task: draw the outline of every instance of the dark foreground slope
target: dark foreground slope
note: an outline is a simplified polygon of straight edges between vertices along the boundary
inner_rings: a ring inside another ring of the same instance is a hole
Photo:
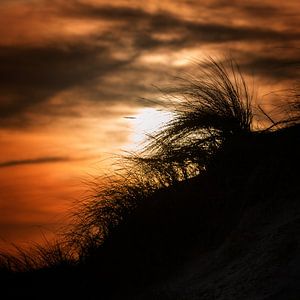
[[[153,287],[134,299],[238,299],[295,300],[300,298],[300,203],[299,194],[300,190],[299,179],[299,133],[299,128],[291,128],[263,138],[260,143],[248,149],[247,164],[253,155],[252,167],[248,169],[247,174],[239,173],[243,182],[238,182],[241,188],[237,199],[245,204],[232,230],[218,247],[201,255],[195,253],[174,276],[162,283]],[[254,151],[259,149],[259,155]],[[224,181],[231,179],[223,177]]]
[[[300,299],[300,189],[299,180],[300,126],[293,126],[279,131],[254,134],[242,140],[237,137],[226,144],[218,153],[205,174],[178,184],[168,189],[163,189],[156,192],[130,215],[111,235],[100,248],[89,254],[85,261],[74,265],[62,265],[24,273],[2,273],[1,292],[5,299],[168,299],[221,299],[276,299],[293,300]]]
[[[128,299],[268,299],[291,299],[295,300],[300,298],[300,189],[299,180],[300,126],[294,126],[277,132],[255,135],[242,141],[233,141],[221,151],[207,175],[203,178],[197,178],[180,187],[177,195],[190,209],[188,218],[185,210],[176,208],[176,221],[170,226],[160,224],[161,231],[166,226],[168,230],[174,230],[179,233],[177,240],[169,239],[167,233],[164,238],[168,243],[173,242],[171,254],[185,253],[185,260],[181,261],[177,269],[173,271],[169,278],[151,286],[135,298],[129,295]],[[180,233],[181,220],[189,220],[190,224]],[[188,249],[179,250],[182,240],[186,245],[192,239]],[[154,212],[151,218],[155,218]]]
[[[300,205],[299,168],[300,138],[299,95],[284,109],[288,114],[278,123],[267,117],[273,123],[269,129],[253,130],[253,109],[247,87],[237,68],[231,63],[228,72],[223,64],[210,61],[199,78],[188,82],[188,86],[179,90],[179,96],[185,100],[174,108],[174,118],[160,132],[155,135],[143,152],[129,158],[129,167],[123,169],[121,176],[100,190],[96,189],[95,195],[84,201],[74,215],[74,223],[59,242],[50,247],[37,246],[32,253],[21,251],[19,256],[6,256],[0,253],[0,297],[6,299],[169,299],[202,299],[207,300],[236,299],[293,300],[300,299]]]

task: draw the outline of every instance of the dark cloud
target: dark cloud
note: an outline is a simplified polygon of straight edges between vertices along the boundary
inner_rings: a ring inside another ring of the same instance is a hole
[[[268,4],[261,1],[254,1],[250,2],[233,0],[229,1],[223,0],[216,0],[218,1],[213,1],[208,4],[207,7],[213,9],[218,9],[223,10],[227,8],[228,8],[237,13],[244,13],[252,17],[258,18],[256,17],[272,18],[276,15],[282,15],[282,8],[277,7],[273,5]]]
[[[279,81],[286,80],[297,80],[300,76],[300,49],[295,49],[295,57],[266,56],[253,53],[248,53],[246,56],[246,62],[240,64],[241,69],[248,73],[265,78],[270,79],[275,79]]]
[[[116,8],[112,7],[97,7],[97,13],[98,17],[105,18],[111,17],[128,22],[128,26],[121,29],[114,34],[121,36],[127,35],[132,38],[135,49],[141,52],[145,51],[149,52],[158,50],[171,51],[178,51],[185,48],[193,48],[210,45],[215,45],[226,53],[227,50],[235,52],[237,60],[240,58],[244,67],[243,70],[251,74],[256,74],[274,80],[291,79],[295,79],[299,77],[299,50],[296,46],[300,39],[300,32],[295,29],[295,31],[274,29],[272,22],[267,26],[259,27],[254,25],[252,26],[237,26],[218,23],[191,21],[180,18],[166,12],[148,13],[140,10],[140,19],[138,18],[139,14],[137,9],[132,10],[120,7]],[[243,3],[234,9],[246,12],[249,14],[254,13],[257,6],[257,14],[262,16],[268,12],[280,13],[279,8],[264,4],[249,4]],[[234,42],[244,43],[244,47],[250,49],[247,53],[243,50],[238,50],[234,48]],[[173,34],[174,37],[166,39],[161,39],[156,35],[159,34]],[[250,51],[254,43],[259,46],[260,50]],[[289,55],[287,58],[286,51],[289,47]],[[135,25],[139,21],[139,26]],[[279,52],[280,45],[282,49]],[[144,66],[145,70],[148,66]]]
[[[121,7],[119,6],[99,5],[83,3],[78,1],[70,1],[67,3],[59,3],[59,13],[65,16],[75,18],[97,19],[97,20],[101,19],[117,21],[139,21],[143,19],[147,19],[153,15],[141,9],[130,7],[125,6]]]
[[[160,50],[169,51],[178,51],[184,48],[191,48],[209,45],[224,45],[224,51],[228,50],[225,43],[240,42],[245,42],[250,49],[253,43],[257,43],[262,46],[267,45],[269,49],[276,48],[278,44],[293,47],[300,38],[300,33],[296,31],[278,30],[274,29],[271,23],[269,27],[247,26],[237,26],[218,23],[202,22],[186,20],[178,17],[165,11],[159,11],[155,13],[150,13],[136,8],[104,6],[94,6],[85,4],[77,7],[73,6],[73,14],[76,10],[76,16],[80,16],[118,21],[124,24],[110,33],[111,40],[125,39],[130,41],[137,53]],[[296,48],[289,59],[284,58],[279,54],[277,58],[269,57],[265,53],[265,59],[252,59],[253,53],[249,53],[248,63],[249,67],[244,70],[256,69],[263,75],[264,68],[266,76],[276,79],[285,77],[285,75],[291,78],[294,72],[292,63],[298,63]],[[231,5],[237,10],[246,11],[250,14],[255,12],[262,15],[268,12],[280,13],[278,8],[262,4],[248,4],[244,3],[237,6]],[[173,37],[166,39],[162,39],[156,34],[173,34]],[[271,66],[277,72],[266,72]],[[222,5],[221,0],[218,5]]]
[[[93,5],[76,1],[64,2],[55,0],[51,12],[66,19],[104,20],[109,22],[109,26],[95,34],[68,39],[36,45],[0,47],[0,126],[20,126],[32,122],[28,114],[33,113],[43,115],[49,114],[54,116],[62,113],[67,115],[72,113],[72,107],[77,104],[76,94],[72,99],[53,106],[49,100],[62,92],[73,89],[80,90],[85,97],[85,101],[95,101],[106,104],[115,101],[122,101],[128,103],[140,92],[144,92],[148,89],[140,82],[145,80],[149,65],[140,62],[137,70],[137,58],[145,53],[153,53],[160,51],[167,53],[210,45],[227,51],[230,43],[241,42],[250,48],[253,43],[260,44],[263,50],[265,44],[270,48],[279,44],[292,47],[300,38],[300,32],[274,29],[270,21],[270,26],[231,25],[213,19],[207,20],[187,19],[166,11],[151,12],[134,7]],[[249,56],[243,56],[243,61],[246,71],[257,70],[261,76],[266,76],[275,80],[285,77],[293,77],[293,64],[298,62],[295,52],[288,59],[278,56],[253,54],[249,52]],[[221,1],[217,1],[202,8],[211,7],[231,7],[236,10],[250,15],[255,13],[255,8],[259,7],[257,14],[280,13],[277,7],[264,4],[259,5],[240,3],[235,5],[225,4]],[[151,73],[152,78],[159,78],[161,70],[157,65]],[[117,76],[122,79],[122,83],[116,85],[108,80]],[[267,72],[269,66],[273,66],[277,72]],[[197,5],[197,1],[191,5]]]
[[[160,11],[153,13],[147,12],[141,9],[127,7],[103,6],[90,5],[76,2],[78,3],[67,7],[64,12],[67,16],[71,16],[79,18],[84,17],[88,19],[92,18],[127,23],[122,25],[123,30],[119,30],[123,33],[127,32],[136,37],[136,45],[144,48],[162,46],[162,47],[175,45],[180,48],[187,44],[192,45],[205,42],[216,43],[232,41],[238,41],[271,40],[276,41],[297,40],[300,38],[300,34],[287,31],[279,31],[272,29],[272,23],[270,28],[251,26],[230,26],[223,23],[219,23],[191,21],[172,14],[166,11]],[[270,12],[268,13],[277,12],[279,8],[265,5],[256,6],[252,4],[240,4],[239,9],[248,11],[256,14]],[[150,35],[157,33],[177,33],[181,33],[181,38],[175,38],[165,42],[154,38]],[[219,1],[218,6],[223,4]],[[225,6],[230,6],[227,2]],[[120,33],[116,30],[116,34]],[[231,7],[236,7],[232,4]]]
[[[49,156],[51,157],[43,157],[31,159],[17,160],[13,160],[2,162],[0,164],[0,168],[11,167],[22,165],[42,164],[47,163],[48,163],[67,162],[72,160],[71,158],[67,157],[53,157]]]
[[[267,18],[273,18],[277,15],[282,15],[283,11],[278,7],[273,6],[262,3],[256,3],[239,2],[238,4],[236,0],[235,3],[232,5],[235,9],[247,14],[252,17],[258,18],[256,17]]]
[[[53,96],[60,92],[70,88],[91,85],[96,80],[127,63],[126,59],[119,60],[112,57],[110,49],[103,46],[91,46],[84,43],[70,43],[62,42],[62,45],[41,46],[37,47],[33,46],[21,47],[17,46],[5,47],[0,47],[0,61],[1,65],[0,72],[0,111],[1,123],[10,118],[17,118],[25,113],[34,111],[35,107],[46,103]],[[47,113],[47,107],[39,107],[43,110]]]
[[[145,49],[149,50],[155,48],[165,48],[171,50],[179,50],[183,48],[189,47],[204,46],[210,44],[218,44],[230,42],[257,42],[262,41],[270,43],[283,42],[287,43],[298,40],[300,38],[300,34],[288,32],[283,32],[251,27],[236,27],[219,24],[184,22],[177,22],[171,23],[172,20],[163,20],[165,21],[153,22],[152,23],[147,35],[143,31],[135,33],[135,46],[139,49]],[[176,37],[165,41],[157,38],[154,34],[159,32],[162,33],[179,33]]]

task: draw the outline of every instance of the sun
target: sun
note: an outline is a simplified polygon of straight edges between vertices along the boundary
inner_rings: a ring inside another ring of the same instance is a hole
[[[129,150],[136,150],[141,148],[148,134],[152,134],[158,131],[167,123],[172,119],[172,113],[170,112],[160,110],[153,108],[144,108],[139,110],[137,114],[129,118],[132,123],[132,133],[129,138],[130,139],[129,146]]]

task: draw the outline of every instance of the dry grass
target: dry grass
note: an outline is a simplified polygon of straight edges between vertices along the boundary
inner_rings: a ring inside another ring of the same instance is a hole
[[[139,153],[132,153],[121,160],[119,172],[110,177],[106,178],[107,184],[103,186],[96,185],[94,195],[78,203],[73,214],[73,222],[57,242],[43,246],[37,245],[28,251],[18,249],[19,254],[15,256],[0,254],[0,264],[3,269],[14,271],[30,271],[37,268],[52,268],[58,266],[65,266],[87,261],[90,257],[99,252],[108,239],[118,230],[122,232],[133,226],[137,227],[139,218],[137,212],[146,210],[155,195],[163,197],[160,191],[171,190],[183,181],[187,181],[205,172],[225,144],[230,144],[232,140],[246,139],[253,134],[252,127],[253,116],[252,97],[242,76],[236,64],[231,61],[226,64],[218,63],[213,60],[209,60],[204,63],[198,78],[191,77],[184,80],[182,85],[175,90],[182,100],[173,107],[174,119],[164,126],[160,132],[150,137],[143,151]],[[211,214],[215,213],[214,219],[219,219],[220,211],[213,211],[215,203],[205,203],[205,195],[203,203],[195,204],[189,208],[184,202],[175,205],[171,203],[172,207],[160,210],[162,215],[156,215],[159,220],[172,220],[184,210],[184,216],[179,220],[182,232],[188,235],[190,230],[189,209],[193,211],[193,217],[197,218],[195,207],[204,211],[200,213],[207,225],[211,216],[205,217],[205,210],[208,206]],[[291,103],[287,119],[280,122],[285,125],[299,124],[299,92]],[[154,252],[159,249],[158,242],[168,244],[168,236],[164,235],[164,241],[153,240],[158,244],[150,245],[149,253]],[[144,239],[143,227],[135,229],[135,237]],[[176,235],[170,234],[170,244],[175,239]],[[145,228],[150,232],[154,223]],[[122,239],[117,245],[122,247]],[[132,225],[126,225],[129,219]],[[166,227],[169,231],[173,228]]]

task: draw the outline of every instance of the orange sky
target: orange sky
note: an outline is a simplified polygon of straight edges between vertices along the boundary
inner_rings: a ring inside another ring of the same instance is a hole
[[[192,0],[127,1],[83,0],[1,0],[0,7],[0,158],[0,239],[13,242],[39,240],[42,231],[46,235],[64,221],[65,215],[72,201],[79,199],[87,188],[82,182],[91,175],[98,175],[112,163],[109,157],[127,147],[130,143],[140,141],[140,133],[147,129],[153,129],[162,117],[155,113],[152,102],[141,98],[156,99],[158,104],[164,101],[157,89],[172,85],[172,77],[191,72],[195,67],[193,62],[209,55],[218,58],[230,54],[237,60],[246,77],[251,77],[261,94],[289,87],[299,78],[300,36],[299,23],[300,9],[298,0],[279,1],[269,0],[256,1]],[[273,97],[265,95],[262,100],[268,104]],[[127,116],[138,116],[136,120],[123,118]]]

